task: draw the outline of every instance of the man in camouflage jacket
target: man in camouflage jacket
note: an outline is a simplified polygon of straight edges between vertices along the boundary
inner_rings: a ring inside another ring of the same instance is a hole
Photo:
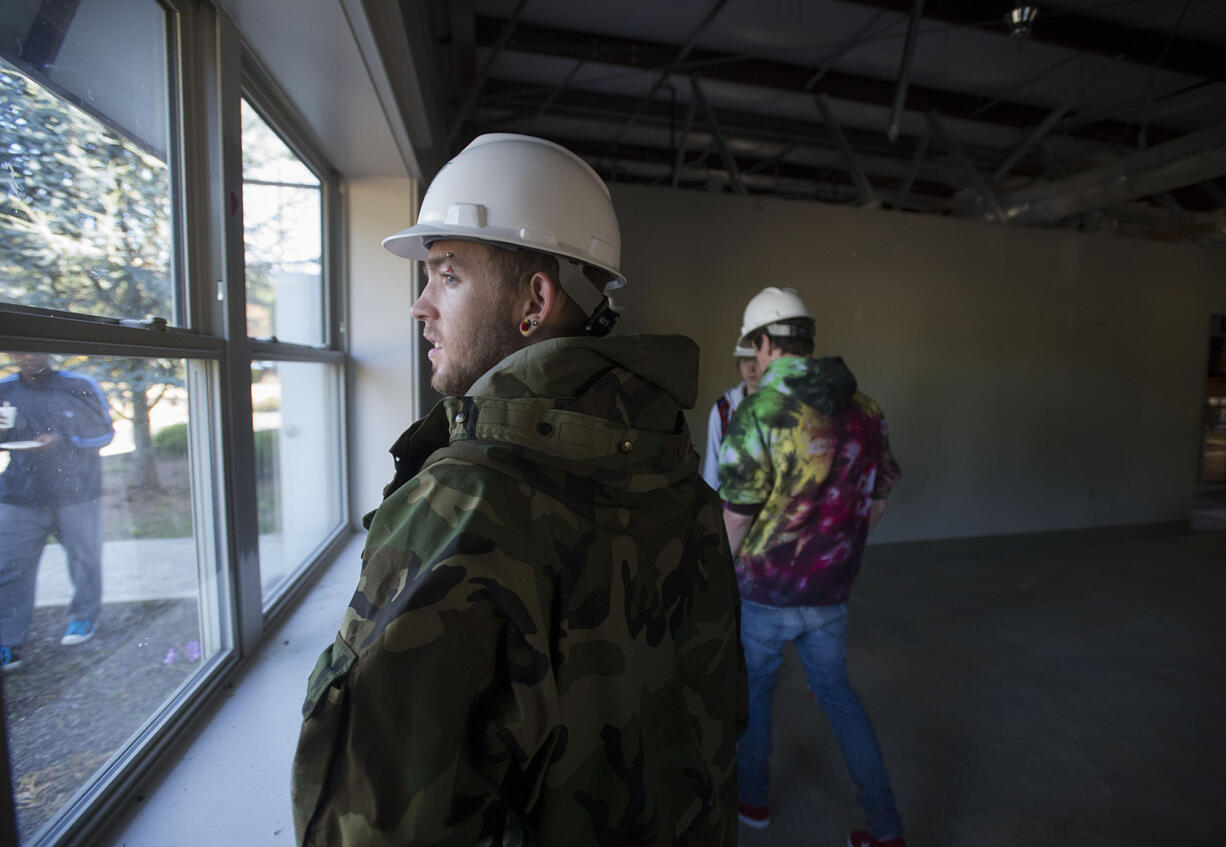
[[[715,494],[703,483],[683,414],[695,399],[698,348],[684,337],[576,337],[547,271],[532,273],[528,288],[486,276],[509,261],[498,249],[466,241],[435,241],[429,245],[430,282],[413,310],[433,343],[434,386],[450,393],[392,447],[397,471],[381,506],[369,517],[361,578],[335,642],[323,653],[311,678],[293,776],[294,817],[299,843],[314,845],[731,845],[736,841],[735,743],[748,712],[738,636],[739,596]],[[493,338],[505,316],[497,285],[517,293],[512,318],[523,317],[521,348],[482,367],[502,350],[476,351],[462,331]]]

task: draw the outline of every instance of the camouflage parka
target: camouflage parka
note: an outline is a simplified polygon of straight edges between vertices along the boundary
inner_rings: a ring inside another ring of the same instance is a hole
[[[294,821],[299,843],[313,845],[730,845],[736,842],[735,743],[746,714],[744,665],[739,642],[739,595],[716,496],[703,482],[682,411],[694,402],[698,348],[685,337],[619,337],[553,339],[518,351],[482,377],[465,397],[446,397],[392,447],[397,473],[369,522],[361,578],[335,641],[322,655],[310,680],[293,774]]]

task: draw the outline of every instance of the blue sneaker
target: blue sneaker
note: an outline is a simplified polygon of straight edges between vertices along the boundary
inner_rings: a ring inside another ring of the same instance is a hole
[[[10,647],[4,646],[0,648],[0,671],[5,672],[16,670],[21,664],[21,660],[15,647]]]
[[[82,643],[92,638],[95,633],[95,623],[89,620],[81,619],[79,620],[74,620],[70,622],[60,643],[65,646],[70,646]]]

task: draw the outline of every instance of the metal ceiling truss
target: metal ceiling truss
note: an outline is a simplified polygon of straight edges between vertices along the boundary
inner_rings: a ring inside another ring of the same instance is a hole
[[[1096,228],[1117,227],[1100,210],[1148,196],[1184,230],[1203,230],[1203,217],[1188,209],[1188,185],[1201,184],[1191,204],[1226,206],[1226,194],[1215,179],[1226,174],[1226,138],[1220,127],[1190,135],[1161,124],[1203,107],[1212,111],[1226,102],[1223,86],[1208,84],[1226,78],[1226,51],[1208,44],[1044,9],[1029,40],[1075,50],[1021,82],[988,96],[912,84],[911,71],[920,27],[946,24],[1004,33],[1004,24],[978,0],[855,0],[876,10],[850,39],[807,66],[698,48],[697,42],[728,1],[716,0],[682,45],[566,30],[518,22],[521,0],[509,20],[476,16],[473,27],[474,47],[486,50],[486,60],[453,127],[454,136],[465,123],[488,129],[545,127],[595,165],[606,178],[706,188],[725,186],[736,192],[761,191],[875,205],[885,200],[897,208],[952,211],[1015,222],[1045,225],[1080,217]],[[1120,60],[1198,77],[1207,81],[1155,99],[1152,91],[1101,107],[1078,110],[1091,85]],[[814,97],[821,120],[808,121],[720,106],[718,119],[708,94],[719,84]],[[832,69],[837,60],[883,27],[908,26],[894,81]],[[1013,99],[1027,86],[1060,70],[1087,51],[1112,57],[1078,92],[1051,109]],[[570,70],[559,84],[535,84],[491,77],[488,70],[504,51],[571,61]],[[634,96],[594,90],[599,74],[577,83],[580,68],[650,73],[648,93]],[[950,131],[954,121],[965,134],[967,122],[1025,133],[1012,150],[964,143]],[[886,131],[842,126],[836,116],[839,102],[887,110]],[[1150,148],[1086,170],[1086,165],[1139,146]],[[1047,142],[1058,136],[1061,156],[1076,161],[1071,176]],[[925,116],[910,135],[904,133],[904,112]],[[718,167],[707,164],[712,151],[720,156]],[[688,81],[689,97],[677,97]],[[934,156],[929,137],[940,141]],[[666,88],[672,102],[657,96]]]
[[[734,157],[731,152],[715,114],[705,96],[697,76],[691,76],[690,80],[694,99],[700,105],[706,117],[713,134],[721,160],[730,177],[732,186],[735,193],[745,195],[747,191]]]
[[[853,182],[858,188],[862,204],[879,207],[880,201],[868,180],[830,107],[826,95],[818,95],[816,101],[828,132],[842,156]]]
[[[806,121],[773,117],[725,109],[720,110],[720,126],[725,135],[737,138],[737,166],[743,172],[754,167],[761,159],[778,159],[783,164],[780,147],[791,146],[794,151],[782,154],[800,162],[802,151],[834,147],[827,130],[820,121]],[[898,161],[898,155],[908,156],[921,139],[902,137],[897,145],[889,145],[881,132],[844,128],[844,133],[866,172],[871,172],[876,181],[892,179],[899,184],[906,175],[906,163]],[[522,127],[524,119],[535,113],[543,89],[491,79],[482,95],[482,109],[489,111],[484,123],[494,128]],[[635,102],[633,98],[572,88],[555,100],[551,113],[560,118],[609,122],[618,120]],[[962,182],[952,165],[942,166],[929,160],[925,179],[916,180],[916,191],[948,198]],[[669,103],[655,99],[642,110],[638,123],[643,127],[659,130],[666,140],[676,117]],[[989,168],[1000,157],[996,150],[974,147],[969,154]],[[686,141],[677,148],[682,152],[706,148],[708,141],[695,142],[695,128],[691,124]],[[597,168],[604,173],[612,172],[606,162]],[[1042,171],[1036,161],[1029,172],[1036,174]],[[670,150],[670,157],[675,158],[677,150]],[[754,152],[765,145],[770,149]]]
[[[890,119],[887,128],[887,136],[891,144],[897,140],[907,89],[910,79],[912,62],[914,55],[915,46],[922,23],[924,0],[912,0],[910,17],[898,74],[895,95],[892,106]]]
[[[521,24],[507,46],[517,52],[575,60],[586,59],[591,63],[649,72],[665,68],[651,93],[658,91],[669,74],[699,72],[706,82],[727,82],[787,93],[810,94],[811,67],[701,49],[690,49],[684,62],[675,62],[677,50],[675,45]],[[1010,127],[1037,125],[1047,116],[1049,109],[1024,103],[998,99],[989,115],[978,114],[988,99],[981,96],[909,84],[906,95],[908,110],[919,113],[935,111],[950,119],[960,118]],[[832,69],[822,77],[820,90],[833,100],[843,100],[892,109],[898,87],[891,81]],[[1093,123],[1069,129],[1068,136],[1112,145],[1135,138],[1137,126],[1101,119]],[[475,30],[478,47],[494,45],[503,23],[500,19],[477,17]],[[1165,137],[1151,136],[1155,141],[1173,137],[1169,132]],[[639,101],[645,108],[651,97]]]
[[[643,109],[654,97],[657,91],[667,83],[671,75],[679,69],[703,31],[708,27],[729,0],[718,0],[708,12],[679,50],[674,47],[666,48],[675,53],[667,61],[660,64],[661,70],[655,82],[639,103],[632,113],[625,121],[611,140],[602,161],[608,156],[638,119]]]

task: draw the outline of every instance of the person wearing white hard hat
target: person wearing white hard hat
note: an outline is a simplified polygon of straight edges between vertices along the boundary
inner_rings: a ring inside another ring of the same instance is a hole
[[[737,631],[738,594],[716,495],[703,483],[683,412],[695,399],[699,349],[686,337],[607,335],[617,315],[608,294],[622,284],[619,230],[608,189],[592,169],[570,151],[543,139],[503,134],[478,137],[430,183],[417,224],[386,239],[388,250],[425,263],[428,282],[411,310],[430,346],[432,385],[446,396],[394,444],[395,476],[371,516],[361,578],[336,639],[311,675],[293,776],[294,828],[302,845],[505,844],[733,845],[737,836],[735,740],[747,717],[745,677]]]
[[[889,447],[886,422],[877,403],[857,390],[857,380],[839,356],[813,357],[816,322],[804,299],[792,288],[765,287],[745,307],[741,343],[754,347],[762,373],[758,391],[739,405],[722,443],[719,469],[726,530],[734,556],[742,604],[742,639],[749,678],[751,723],[737,745],[740,817],[750,827],[765,828],[770,822],[769,806],[772,692],[786,643],[795,643],[810,689],[827,715],[858,793],[867,828],[848,835],[848,847],[904,847],[902,824],[875,731],[848,678],[845,659],[847,605],[869,531],[883,515],[887,495],[901,474]]]
[[[716,491],[719,487],[719,452],[721,443],[732,415],[743,399],[757,390],[760,374],[754,349],[738,343],[732,352],[741,380],[738,384],[726,390],[714,403],[708,415],[707,448],[704,454],[703,479]]]

